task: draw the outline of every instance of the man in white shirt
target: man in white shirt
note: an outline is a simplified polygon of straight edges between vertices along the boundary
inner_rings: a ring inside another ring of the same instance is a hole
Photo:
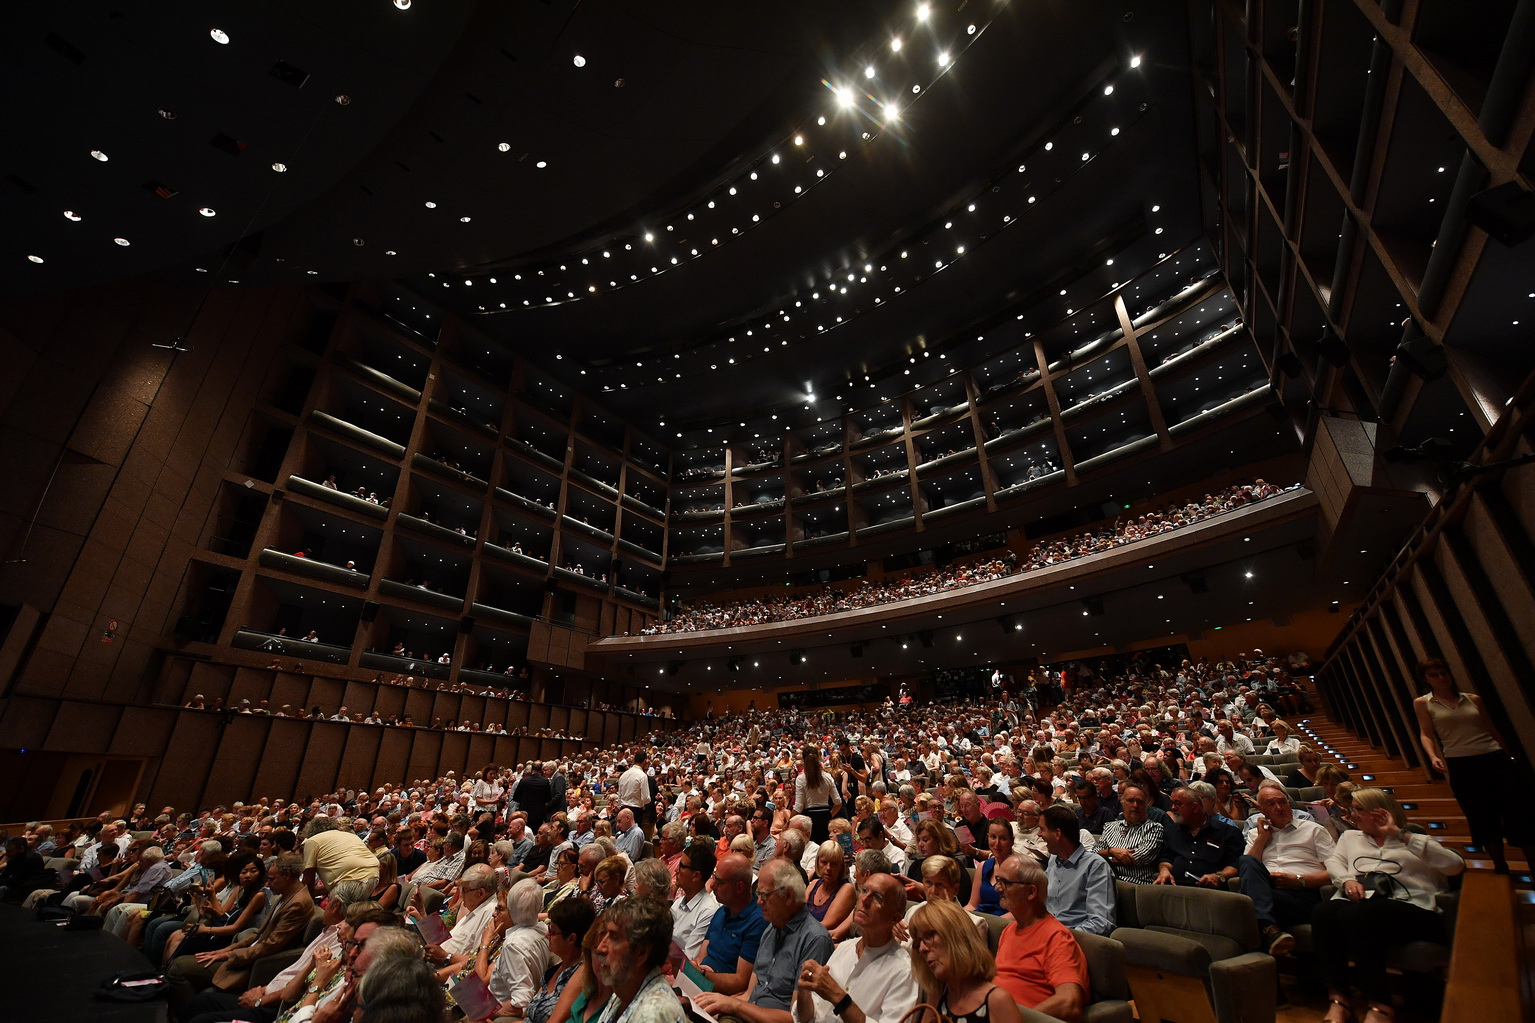
[[[685,847],[677,871],[677,882],[682,894],[672,902],[673,938],[683,950],[688,959],[696,961],[707,937],[710,924],[720,904],[712,893],[705,888],[714,873],[715,858],[713,849],[709,844],[701,842]]]
[[[1239,860],[1240,890],[1253,900],[1259,924],[1271,955],[1280,955],[1292,950],[1295,938],[1284,929],[1309,922],[1313,910],[1321,901],[1320,889],[1330,882],[1325,860],[1334,852],[1335,842],[1330,833],[1316,822],[1296,820],[1282,785],[1265,783],[1261,785],[1256,799],[1262,812],[1245,854]]]
[[[537,991],[550,960],[547,929],[538,919],[542,907],[543,893],[537,881],[524,877],[505,895],[505,902],[508,924],[500,951],[496,957],[488,986],[501,1005],[496,1015],[513,1015],[521,1012]],[[494,897],[489,901],[497,902],[499,897]]]
[[[796,1023],[896,1023],[916,1004],[918,992],[909,952],[893,939],[893,926],[904,918],[907,900],[902,885],[891,875],[880,874],[869,877],[855,904],[854,921],[863,935],[857,940],[846,940],[836,947],[825,966],[812,960],[803,965],[791,1012]]]
[[[620,775],[618,786],[618,795],[621,804],[632,811],[635,819],[645,829],[647,819],[646,812],[651,809],[650,784],[647,766],[649,758],[648,752],[641,748],[635,755],[632,765]]]
[[[901,818],[898,800],[894,797],[886,795],[880,801],[879,819],[885,830],[887,837],[899,848],[903,850],[909,847],[913,839],[912,831]]]
[[[1216,748],[1218,753],[1224,754],[1229,751],[1234,751],[1245,756],[1254,755],[1255,749],[1252,741],[1246,734],[1235,732],[1231,721],[1223,719],[1217,723],[1217,731]]]
[[[497,883],[494,870],[486,864],[477,863],[467,867],[457,883],[461,904],[459,916],[450,933],[450,937],[439,946],[430,944],[426,950],[427,961],[439,969],[439,978],[444,981],[448,979],[445,965],[455,956],[468,954],[476,950],[487,923],[497,908],[495,894]]]
[[[904,873],[907,861],[905,850],[897,847],[889,842],[883,825],[877,817],[869,817],[858,825],[857,836],[864,848],[881,852],[888,858],[897,874]]]

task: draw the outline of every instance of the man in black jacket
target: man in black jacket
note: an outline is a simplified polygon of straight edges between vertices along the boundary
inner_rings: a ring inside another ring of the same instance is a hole
[[[533,761],[528,766],[524,775],[513,786],[510,797],[516,803],[518,808],[524,810],[528,815],[529,826],[536,829],[548,819],[548,809],[552,795],[552,787],[549,779],[544,776],[541,763]]]

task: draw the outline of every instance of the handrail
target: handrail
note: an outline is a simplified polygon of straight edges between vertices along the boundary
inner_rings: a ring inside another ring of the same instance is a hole
[[[1529,978],[1521,966],[1525,955],[1511,883],[1507,876],[1481,871],[1467,872],[1460,892],[1455,933],[1440,1023],[1483,1023],[1488,1020],[1516,1021],[1529,1019]]]

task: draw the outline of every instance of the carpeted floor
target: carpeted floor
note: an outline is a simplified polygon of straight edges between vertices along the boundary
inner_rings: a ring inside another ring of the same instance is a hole
[[[101,982],[121,971],[150,969],[147,959],[120,938],[101,931],[66,931],[52,923],[37,922],[32,913],[11,905],[0,905],[0,1000],[0,1018],[7,1020],[36,1020],[87,1021],[91,1023],[164,1023],[167,1017],[164,998],[145,1003],[125,1003],[95,999]]]

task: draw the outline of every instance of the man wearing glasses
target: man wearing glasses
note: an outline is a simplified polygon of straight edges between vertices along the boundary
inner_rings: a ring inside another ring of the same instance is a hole
[[[709,991],[695,998],[699,1009],[716,1016],[732,1016],[746,1023],[794,1023],[790,1009],[805,963],[824,964],[832,955],[832,940],[826,929],[805,907],[805,883],[794,864],[776,858],[765,865],[759,877],[756,899],[769,926],[763,932],[750,980],[743,994],[734,996]]]
[[[905,917],[906,896],[902,886],[892,875],[873,875],[868,879],[855,904],[854,917],[863,937],[856,941],[846,941],[837,946],[825,966],[810,960],[802,966],[792,1013],[798,1023],[897,1023],[916,1003],[918,993],[909,953],[893,936],[894,925]]]
[[[995,868],[992,884],[1000,891],[1002,906],[1015,918],[998,937],[996,982],[1010,993],[1017,1003],[1065,1021],[1079,1021],[1090,996],[1086,960],[1072,932],[1047,912],[1048,881],[1044,871],[1032,862],[1014,854]]]
[[[720,906],[714,894],[706,889],[706,884],[714,872],[715,860],[713,849],[707,842],[699,842],[684,848],[677,866],[676,880],[681,893],[671,904],[674,928],[674,939],[689,959],[697,960],[704,945],[712,921]]]
[[[1048,850],[1040,830],[1041,810],[1038,802],[1032,798],[1019,798],[1016,804],[1014,829],[1015,839],[1015,849],[1027,852],[1043,863],[1048,856]],[[1020,796],[1029,790],[1020,787],[1018,791]]]
[[[732,853],[719,858],[714,873],[714,895],[720,905],[711,922],[698,961],[700,969],[713,985],[716,993],[737,994],[747,990],[766,924],[762,910],[753,896],[751,863],[742,854]]]
[[[1155,883],[1214,888],[1224,888],[1228,880],[1238,875],[1238,861],[1244,849],[1241,834],[1237,827],[1207,818],[1201,798],[1187,787],[1179,786],[1170,793],[1175,823],[1165,829]]]

